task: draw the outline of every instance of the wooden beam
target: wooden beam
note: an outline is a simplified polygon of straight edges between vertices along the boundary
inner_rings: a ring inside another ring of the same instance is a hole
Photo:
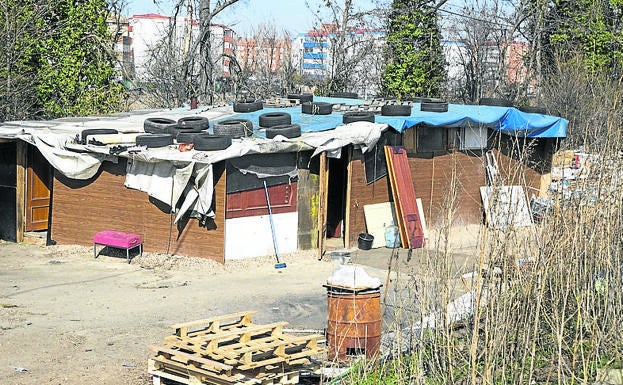
[[[325,241],[327,229],[327,216],[328,194],[329,168],[326,152],[322,152],[320,155],[319,187],[318,220],[318,251],[317,256],[318,260],[322,259],[324,252]]]
[[[345,178],[346,182],[346,195],[344,200],[346,205],[345,211],[344,226],[343,232],[344,234],[344,244],[345,248],[350,248],[350,230],[351,204],[352,172],[352,159],[353,147],[348,145],[347,164],[347,168],[346,170],[347,174]],[[356,201],[355,204],[359,204]]]
[[[18,140],[16,143],[16,242],[20,243],[24,241],[25,221],[25,209],[26,195],[27,161],[28,144],[22,140]]]

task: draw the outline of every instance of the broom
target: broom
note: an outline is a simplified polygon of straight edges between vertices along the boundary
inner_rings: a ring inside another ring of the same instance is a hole
[[[268,209],[272,235],[273,239],[274,248],[275,250],[277,263],[275,265],[275,269],[280,269],[286,267],[286,263],[281,262],[280,259],[274,224],[268,191],[265,179],[263,182],[265,191]]]

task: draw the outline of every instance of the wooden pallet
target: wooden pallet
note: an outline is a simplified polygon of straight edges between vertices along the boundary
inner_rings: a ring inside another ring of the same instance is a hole
[[[284,385],[295,384],[299,383],[299,370],[287,372],[277,373],[269,373],[264,375],[252,374],[252,377],[242,374],[226,377],[220,376],[216,376],[212,373],[203,370],[189,365],[181,366],[177,362],[160,359],[156,360],[152,358],[148,360],[148,373],[152,376],[153,384],[158,385],[164,384],[166,380],[172,380],[182,384],[195,385],[215,384],[220,385],[275,385],[280,384]]]
[[[269,99],[264,101],[263,104],[264,107],[276,108],[280,108],[295,107],[301,104],[300,99],[279,98],[275,98],[273,99]]]
[[[175,333],[165,338],[162,344],[149,346],[156,354],[149,360],[149,373],[154,376],[166,378],[186,384],[289,384],[298,382],[298,368],[302,365],[310,363],[310,357],[323,353],[324,349],[318,346],[318,342],[325,337],[321,335],[294,337],[283,333],[283,328],[288,322],[277,322],[263,325],[253,324],[250,317],[256,312],[241,312],[187,323],[172,325]],[[187,382],[179,381],[181,375]]]
[[[200,335],[213,333],[213,334],[231,330],[232,329],[247,326],[252,324],[251,317],[258,312],[252,311],[248,311],[246,312],[242,312],[200,320],[172,325],[169,327],[175,329],[175,335],[179,337],[192,337]]]

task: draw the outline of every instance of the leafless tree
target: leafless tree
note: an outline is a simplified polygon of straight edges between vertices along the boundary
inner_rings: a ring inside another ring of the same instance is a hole
[[[325,43],[327,51],[319,58],[319,63],[325,70],[323,82],[317,85],[326,93],[370,88],[374,89],[379,80],[380,69],[378,65],[382,56],[382,42],[384,38],[379,32],[383,31],[382,17],[384,13],[382,9],[362,10],[358,8],[353,0],[326,1],[315,10],[310,2],[306,3],[308,8],[313,11],[316,16],[316,39],[320,45]]]
[[[527,42],[518,40],[519,36],[518,31],[525,19],[523,15],[524,6],[521,1],[502,4],[499,0],[483,0],[485,1],[466,2],[461,9],[450,8],[444,9],[447,34],[450,41],[445,46],[447,56],[451,65],[449,82],[447,87],[448,99],[468,103],[475,103],[482,97],[501,97],[513,100],[525,96],[530,80],[523,62],[527,53]]]
[[[186,75],[182,66],[183,60],[183,49],[180,45],[181,41],[175,38],[175,34],[171,33],[164,36],[148,49],[149,58],[146,62],[145,73],[145,78],[151,80],[146,82],[146,89],[149,99],[146,103],[153,106],[168,108],[178,107],[188,100],[187,96],[189,79]]]
[[[214,18],[227,8],[239,2],[239,0],[178,0],[173,9],[169,24],[158,42],[149,47],[149,58],[147,67],[148,91],[155,104],[165,106],[178,106],[189,102],[194,98],[212,105],[218,92],[223,90],[222,85],[225,66],[230,66],[234,80],[242,77],[241,70],[233,54],[224,48],[225,41],[233,45],[233,31],[224,26],[213,24]]]
[[[617,131],[623,132],[623,110],[621,106],[623,99],[623,89],[621,85],[621,80],[614,81],[604,74],[594,73],[589,73],[582,64],[584,59],[579,53],[574,59],[567,59],[557,58],[555,68],[551,69],[554,74],[542,83],[540,93],[540,103],[552,114],[564,117],[569,120],[569,127],[564,146],[567,148],[576,149],[582,146],[588,150],[602,147],[611,140],[612,131]]]
[[[274,24],[261,24],[251,32],[251,36],[240,39],[238,44],[239,50],[235,54],[242,70],[246,75],[244,82],[239,84],[239,88],[245,89],[252,95],[258,98],[265,98],[282,94],[288,83],[292,83],[291,79],[294,71],[291,61],[291,38],[286,31],[278,31]]]
[[[228,7],[238,2],[240,0],[219,0],[215,1],[207,0],[199,0],[199,4],[196,13],[198,15],[199,29],[199,33],[197,39],[188,43],[188,49],[182,63],[181,70],[183,77],[191,81],[187,84],[186,92],[189,98],[194,96],[207,98],[208,103],[212,103],[214,99],[217,67],[217,61],[223,58],[222,52],[215,52],[212,36],[212,19]],[[175,15],[182,11],[184,6],[187,7],[189,15],[195,15],[194,4],[194,0],[180,0],[175,8]],[[198,87],[194,88],[191,84],[195,67],[199,69],[198,83]]]

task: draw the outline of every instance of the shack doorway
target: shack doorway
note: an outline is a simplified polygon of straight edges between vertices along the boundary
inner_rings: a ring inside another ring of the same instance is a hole
[[[18,211],[17,206],[17,147],[15,141],[4,141],[0,138],[0,239],[12,242],[17,242],[17,224],[18,220],[17,215]]]
[[[347,191],[348,147],[342,148],[342,150],[339,157],[327,157],[328,167],[327,203],[326,234],[328,247],[336,247],[341,248],[345,246],[346,222],[346,195]]]

